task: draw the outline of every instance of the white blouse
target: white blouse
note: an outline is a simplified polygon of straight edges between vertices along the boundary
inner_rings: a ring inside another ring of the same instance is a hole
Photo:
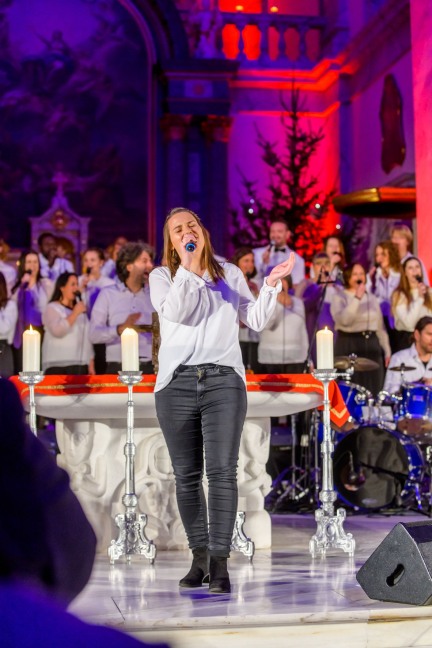
[[[348,333],[355,333],[365,331],[372,331],[376,332],[381,347],[384,351],[385,357],[390,357],[391,353],[388,335],[385,329],[381,309],[377,298],[369,292],[365,292],[361,299],[356,298],[353,292],[346,290],[335,292],[331,306],[331,313],[334,320],[336,329]]]
[[[261,289],[257,301],[253,296],[240,269],[235,265],[228,263],[221,263],[225,273],[225,279],[214,283],[207,271],[202,278],[180,266],[172,280],[170,270],[166,267],[160,267],[153,270],[150,275],[150,295],[153,306],[159,315],[161,332],[161,345],[159,353],[159,371],[156,383],[155,391],[163,389],[171,380],[175,369],[182,364],[195,365],[210,363],[233,367],[238,374],[245,380],[245,373],[239,343],[239,319],[250,328],[259,331],[265,326],[275,307],[277,294],[281,291],[282,285],[280,280],[274,288],[265,283]]]
[[[392,327],[393,325],[391,309],[391,300],[393,293],[399,285],[400,281],[400,273],[390,269],[388,277],[384,276],[381,268],[380,267],[376,270],[374,282],[367,274],[366,283],[366,289],[377,297],[380,304],[383,316],[390,318]]]
[[[404,295],[400,295],[397,303],[393,310],[395,321],[395,326],[396,330],[413,332],[414,331],[416,324],[421,317],[426,316],[432,316],[432,311],[427,308],[424,303],[424,297],[420,295],[418,289],[416,288],[411,291],[413,299],[410,304]],[[432,289],[428,288],[428,293],[432,296]]]
[[[88,365],[94,355],[92,345],[89,340],[89,323],[86,313],[81,313],[72,325],[67,320],[72,311],[58,302],[50,302],[43,314],[43,322],[45,329],[42,347],[42,366],[43,370],[53,366]]]
[[[7,339],[8,344],[12,344],[13,339],[18,316],[18,311],[17,306],[15,301],[9,299],[4,308],[0,308],[0,339],[2,340]]]
[[[90,279],[86,285],[82,290],[82,296],[83,300],[87,307],[87,312],[89,317],[91,316],[91,312],[97,298],[99,294],[102,289],[115,284],[115,280],[102,275],[97,279]],[[78,280],[80,286],[86,275],[81,275]]]
[[[258,362],[265,364],[275,364],[298,363],[306,360],[308,348],[308,337],[305,320],[305,308],[301,299],[293,296],[291,306],[285,306],[278,302],[274,312],[266,326],[260,334],[260,341],[258,347]]]

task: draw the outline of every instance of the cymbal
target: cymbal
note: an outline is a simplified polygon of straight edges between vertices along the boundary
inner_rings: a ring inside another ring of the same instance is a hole
[[[346,370],[353,366],[354,371],[369,371],[374,370],[379,368],[379,364],[376,362],[367,358],[357,357],[352,361],[349,356],[339,356],[335,358],[334,365],[336,369]]]
[[[389,370],[394,371],[400,372],[403,371],[412,371],[416,369],[416,367],[414,367],[402,364],[402,365],[397,366],[393,367],[389,367]]]

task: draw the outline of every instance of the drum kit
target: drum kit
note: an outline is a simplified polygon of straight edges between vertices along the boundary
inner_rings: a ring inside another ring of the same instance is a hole
[[[353,429],[347,433],[337,433],[335,439],[334,466],[335,487],[342,501],[358,510],[372,510],[415,506],[419,510],[430,515],[432,507],[431,475],[432,453],[432,388],[422,383],[409,383],[409,372],[416,368],[402,364],[389,369],[401,373],[401,388],[399,393],[393,394],[383,391],[378,394],[376,400],[368,390],[347,380],[339,382],[339,387],[346,403]],[[355,371],[369,371],[378,368],[378,364],[372,360],[353,355],[336,358],[334,367],[345,370],[349,376]]]
[[[346,429],[335,433],[333,462],[335,489],[341,501],[356,510],[366,512],[414,507],[427,515],[432,516],[432,387],[421,383],[409,383],[409,372],[415,368],[403,365],[389,369],[401,373],[401,388],[399,393],[393,394],[383,391],[374,398],[371,392],[361,386],[351,382],[350,378],[354,372],[370,371],[379,368],[375,361],[353,355],[335,358],[335,368],[344,371],[344,379],[337,382],[350,415]],[[309,473],[309,486],[296,489],[290,483],[288,489],[282,489],[280,479],[277,499],[273,497],[271,510],[277,511],[283,501],[295,499],[297,503],[308,495],[313,505],[313,491],[319,492],[319,468],[317,458],[317,449],[320,440],[319,419],[313,414],[311,440],[315,446],[315,468],[304,466],[305,473]]]

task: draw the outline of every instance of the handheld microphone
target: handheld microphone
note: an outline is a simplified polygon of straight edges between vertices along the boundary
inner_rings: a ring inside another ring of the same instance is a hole
[[[92,268],[88,267],[86,269],[86,274],[89,275],[91,274],[91,269]]]
[[[82,301],[82,297],[81,292],[80,290],[76,290],[74,294],[75,297],[77,301],[78,302]]]
[[[378,269],[380,266],[381,265],[377,262],[375,262],[374,265],[375,269]]]
[[[185,245],[185,247],[186,251],[190,252],[194,252],[196,248],[197,247],[195,242],[191,241]]]
[[[22,284],[23,289],[27,289],[29,285],[29,281],[32,274],[32,272],[27,270],[27,271],[24,272],[23,277],[25,280]]]
[[[270,242],[268,248],[269,252],[274,246],[275,248],[275,242],[274,240],[270,240]]]
[[[358,279],[356,282],[357,285],[360,285],[364,282],[360,279]]]
[[[416,275],[415,278],[418,283],[422,283],[423,279],[422,281],[422,276],[420,275]]]

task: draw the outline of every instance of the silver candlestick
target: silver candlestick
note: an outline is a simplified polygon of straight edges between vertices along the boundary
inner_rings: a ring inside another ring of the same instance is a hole
[[[35,393],[34,391],[35,385],[39,384],[43,380],[44,376],[43,372],[39,371],[23,371],[19,373],[19,377],[20,381],[29,386],[29,425],[31,430],[35,436],[37,436],[36,413]]]
[[[133,386],[142,381],[142,372],[138,371],[125,372],[121,371],[119,375],[119,381],[128,386],[127,419],[127,436],[124,448],[125,460],[125,491],[122,500],[126,513],[116,515],[115,522],[120,531],[117,540],[112,540],[108,552],[111,564],[124,555],[129,564],[132,555],[144,555],[153,565],[156,554],[156,547],[153,542],[146,537],[145,530],[147,523],[147,515],[136,513],[138,500],[135,491],[135,455],[136,447],[134,443],[134,413]]]
[[[246,536],[243,526],[246,518],[246,513],[242,511],[237,511],[231,542],[231,549],[243,553],[252,563],[255,551],[255,544],[250,538]]]
[[[314,377],[322,383],[324,388],[323,415],[323,441],[321,445],[322,463],[322,489],[319,493],[319,497],[322,507],[315,511],[315,519],[317,523],[317,530],[310,540],[309,547],[310,553],[314,557],[318,554],[325,555],[327,549],[341,549],[352,556],[355,549],[355,541],[351,533],[344,533],[343,524],[346,517],[345,509],[340,508],[334,516],[334,503],[337,496],[334,489],[333,474],[333,453],[334,449],[330,419],[329,383],[339,377],[336,369],[318,369],[313,372]]]

